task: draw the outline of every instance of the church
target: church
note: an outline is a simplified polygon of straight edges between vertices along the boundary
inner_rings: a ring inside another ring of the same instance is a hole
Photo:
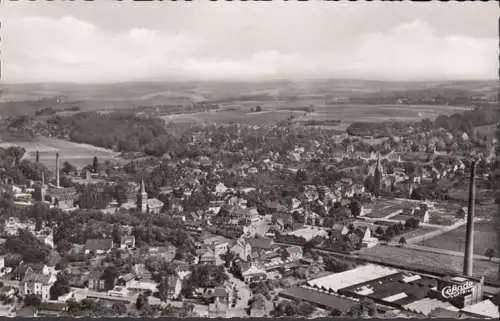
[[[141,180],[140,191],[139,189],[138,198],[138,204],[139,210],[143,213],[149,213],[158,214],[162,211],[164,204],[164,203],[156,198],[148,198],[148,195],[145,189],[145,187],[144,180]]]

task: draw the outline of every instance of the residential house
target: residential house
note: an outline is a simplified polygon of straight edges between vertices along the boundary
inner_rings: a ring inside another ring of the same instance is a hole
[[[359,237],[361,245],[361,247],[368,248],[374,247],[374,246],[378,244],[378,240],[377,238],[372,236],[372,229],[370,226],[366,225],[362,225],[358,223],[359,224],[355,224],[355,228],[353,232],[355,234]]]
[[[120,249],[124,250],[127,249],[134,249],[135,247],[135,236],[131,235],[125,235],[127,236],[122,236],[120,240]]]
[[[51,228],[44,228],[38,232],[35,233],[35,235],[39,241],[46,245],[47,245],[52,248],[54,248],[53,231]]]
[[[215,186],[215,194],[220,197],[224,195],[227,191],[228,190],[226,186],[221,182]]]
[[[285,249],[285,254],[288,260],[294,261],[302,259],[303,253],[302,247],[298,246],[290,246]]]
[[[105,282],[104,277],[103,279],[104,271],[102,270],[97,270],[90,272],[90,273],[88,277],[88,284],[87,286],[89,290],[98,291],[103,291],[106,289]]]
[[[250,307],[250,317],[258,317],[260,318],[265,316],[266,314],[266,308],[265,299],[256,299],[258,300],[253,300]]]
[[[126,286],[129,290],[143,293],[147,292],[151,292],[153,293],[157,291],[157,284],[155,281],[147,279],[142,279],[140,280],[134,279],[127,282]]]
[[[50,289],[56,280],[56,275],[45,268],[42,272],[32,271],[28,271],[24,277],[22,281],[23,286],[24,290],[24,295],[28,295],[33,294],[41,297],[42,301],[46,301],[50,299]]]
[[[228,307],[228,306],[217,302],[215,303],[213,303],[209,304],[208,313],[208,317],[211,318],[223,318],[227,317]]]
[[[110,253],[112,248],[113,248],[113,243],[112,239],[90,239],[86,241],[85,248],[85,254],[87,254],[94,253],[99,255],[100,254]]]
[[[228,250],[229,244],[229,240],[222,236],[212,236],[214,237],[207,238],[203,240],[203,243],[213,249],[216,254],[220,254],[225,252]]]
[[[245,283],[248,284],[256,283],[266,279],[267,275],[266,271],[255,262],[251,261],[253,262],[240,262],[239,265],[240,271]]]
[[[252,252],[256,258],[257,257],[260,256],[266,253],[273,252],[278,249],[278,247],[274,245],[274,241],[272,239],[264,238],[252,238],[254,239],[249,239],[247,240],[251,247]]]
[[[214,302],[218,302],[221,304],[228,305],[229,303],[229,295],[227,291],[222,287],[216,287],[213,292],[212,295],[212,300],[213,298]]]
[[[167,280],[168,284],[167,291],[167,298],[170,300],[174,300],[178,298],[181,293],[182,287],[182,280],[177,276],[169,276]]]
[[[199,264],[215,265],[216,263],[216,258],[213,251],[209,250],[207,250],[202,253],[199,258]]]
[[[430,218],[430,215],[428,207],[425,203],[421,203],[419,207],[415,209],[414,214],[414,216],[424,223],[428,223]]]
[[[159,257],[166,261],[171,261],[174,259],[176,252],[176,247],[171,244],[166,244],[165,246],[155,247],[150,247],[148,251],[152,255]]]
[[[251,245],[244,238],[240,238],[230,247],[230,251],[236,255],[241,259],[245,261],[246,261],[251,257],[252,249]]]

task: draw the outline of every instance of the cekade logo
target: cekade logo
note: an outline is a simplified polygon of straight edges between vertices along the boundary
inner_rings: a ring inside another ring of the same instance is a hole
[[[447,286],[442,289],[442,296],[445,298],[452,298],[469,293],[474,286],[474,283],[471,281],[467,281],[459,285],[453,285]]]

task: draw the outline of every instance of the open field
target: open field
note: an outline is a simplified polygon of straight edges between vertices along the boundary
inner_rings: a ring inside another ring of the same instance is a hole
[[[395,216],[390,218],[390,219],[394,220],[405,221],[413,217],[414,216],[399,214]]]
[[[456,187],[449,190],[448,194],[451,200],[453,200],[465,202],[468,200],[468,186],[464,186],[459,188]],[[494,198],[494,191],[492,190],[481,188],[477,188],[476,191],[476,198],[477,202],[482,203],[487,202]]]
[[[418,243],[419,245],[454,251],[463,251],[465,247],[465,237],[466,227],[464,224],[463,226],[430,239]],[[484,256],[486,251],[489,247],[498,251],[498,245],[497,232],[494,224],[487,222],[476,222],[474,230],[475,231],[474,238],[474,253]],[[499,253],[496,254],[497,257]]]
[[[375,199],[371,204],[366,205],[365,209],[367,212],[366,216],[372,218],[383,218],[389,215],[400,211],[409,206],[414,206],[418,204],[417,201],[398,199]]]
[[[458,274],[462,273],[463,265],[463,257],[451,255],[401,247],[397,247],[380,245],[372,248],[362,250],[357,253],[361,258],[402,267],[409,267],[436,273],[443,273]],[[485,260],[474,259],[474,276],[485,276],[486,279],[492,282],[498,282],[498,263]]]
[[[126,161],[119,157],[119,153],[107,149],[85,144],[81,144],[53,138],[40,137],[32,141],[26,142],[0,142],[0,147],[6,147],[16,145],[26,149],[26,154],[25,158],[34,161],[36,156],[36,151],[39,151],[39,155],[40,161],[50,169],[55,169],[55,156],[56,152],[60,152],[60,164],[62,165],[65,160],[77,167],[85,166],[92,163],[93,157],[96,156],[102,162],[109,160],[121,163]]]
[[[311,103],[315,102],[309,99],[305,101],[270,101],[266,102],[250,101],[236,101],[224,104],[221,109],[205,112],[162,116],[166,121],[204,123],[202,122],[223,123],[237,122],[255,125],[273,124],[293,118],[293,123],[303,123],[313,121],[320,122],[340,120],[341,124],[333,126],[328,125],[324,127],[343,129],[350,123],[357,121],[366,122],[391,121],[416,121],[426,118],[433,118],[443,114],[449,114],[468,109],[464,107],[442,106],[419,106],[397,105],[392,106],[380,105],[354,105],[350,104],[340,105],[324,105],[319,107]],[[308,112],[300,109],[309,107],[314,106],[314,112]],[[251,112],[258,104],[263,110],[259,112]]]
[[[251,125],[272,125],[304,113],[299,111],[281,110],[274,110],[258,112],[250,112],[246,110],[214,110],[214,111],[186,114],[180,114],[161,116],[166,122],[209,123],[233,123],[231,122],[243,123]]]
[[[412,230],[401,235],[395,238],[397,240],[399,240],[400,237],[405,237],[406,241],[407,240],[420,236],[421,236],[434,231],[438,230],[437,228],[424,226],[420,226],[419,228]]]

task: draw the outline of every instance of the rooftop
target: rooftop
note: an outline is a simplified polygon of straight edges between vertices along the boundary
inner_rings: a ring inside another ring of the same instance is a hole
[[[323,288],[327,290],[331,290],[336,292],[341,289],[369,281],[386,276],[399,273],[399,271],[395,269],[380,266],[372,264],[368,264],[348,271],[329,275],[308,281],[307,284],[312,287]]]
[[[420,300],[419,300],[404,306],[405,309],[419,313],[428,316],[434,309],[438,308],[442,308],[451,311],[458,311],[458,309],[448,302],[444,302],[437,299],[425,298]]]
[[[349,311],[352,307],[360,306],[358,302],[351,299],[346,298],[316,290],[298,286],[289,288],[280,293],[280,296],[294,300],[297,299],[305,301],[323,308],[334,308],[340,310],[341,312],[345,312]]]
[[[462,309],[462,311],[471,314],[478,316],[482,316],[490,318],[499,318],[500,316],[499,311],[499,307],[494,304],[491,300],[486,300],[469,306]]]

